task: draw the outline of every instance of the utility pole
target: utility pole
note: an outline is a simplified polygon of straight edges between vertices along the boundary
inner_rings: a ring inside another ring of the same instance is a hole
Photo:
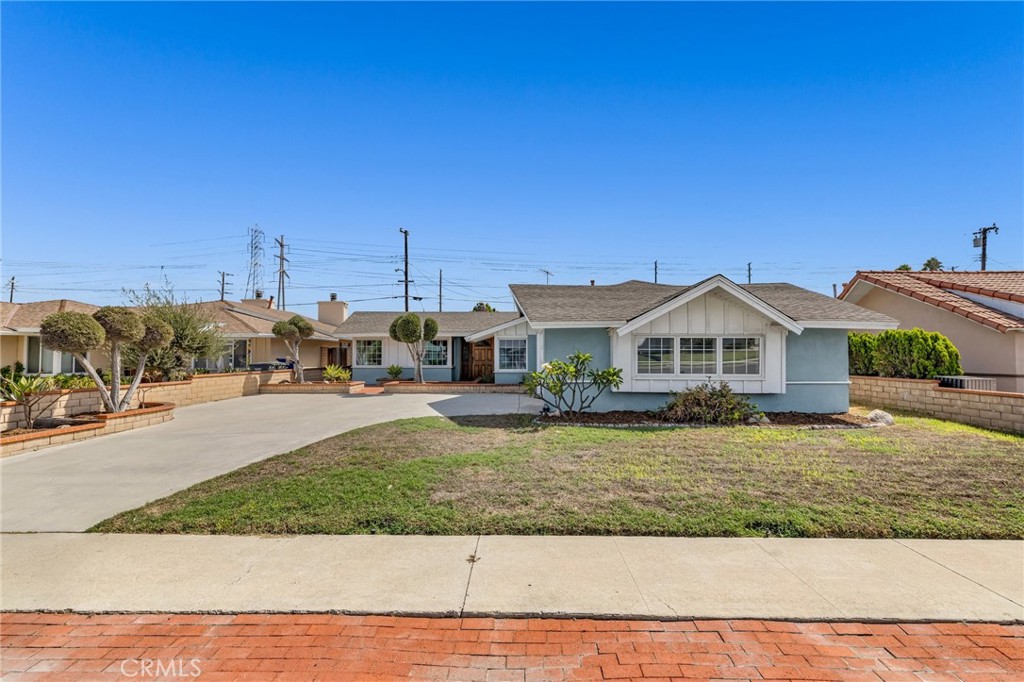
[[[747,266],[747,276],[748,284],[752,284],[752,263],[748,261]]]
[[[230,283],[226,281],[226,277],[234,275],[231,273],[227,273],[223,271],[219,271],[220,277],[220,301],[225,301],[225,293],[226,285]]]
[[[998,234],[998,228],[994,222],[991,226],[981,228],[974,233],[974,247],[978,249],[979,245],[981,249],[981,255],[980,259],[981,267],[981,271],[985,271],[987,266],[987,241],[988,233],[991,232]]]
[[[409,258],[408,245],[409,231],[403,228],[399,228],[399,231],[403,234],[404,240],[404,276],[403,280],[404,286],[404,304],[405,312],[409,312]]]
[[[656,259],[654,262],[654,283],[658,283],[658,262]]]
[[[13,303],[13,296],[15,289],[15,278],[13,275],[8,282],[9,292],[9,303]]]
[[[285,282],[286,278],[290,278],[286,270],[285,263],[289,261],[285,256],[285,238],[283,234],[280,237],[275,239],[275,243],[279,246],[279,254],[277,257],[279,261],[278,278],[278,289],[277,308],[281,310],[285,309]]]
[[[438,298],[438,312],[443,312],[443,270],[439,268]]]
[[[539,271],[546,275],[546,284],[550,284],[550,278],[554,273],[548,270],[542,268]]]

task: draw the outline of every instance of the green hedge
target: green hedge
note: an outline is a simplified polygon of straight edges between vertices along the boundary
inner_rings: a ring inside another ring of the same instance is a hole
[[[947,337],[939,333],[915,328],[910,330],[888,330],[877,335],[849,333],[849,361],[850,373],[854,375],[875,375],[885,377],[931,379],[939,375],[958,375],[963,373],[960,361],[960,353]]]

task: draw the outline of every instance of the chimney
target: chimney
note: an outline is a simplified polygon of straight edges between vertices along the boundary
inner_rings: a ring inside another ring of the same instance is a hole
[[[595,286],[595,281],[596,280],[592,279],[590,281],[590,286]]]
[[[242,299],[241,302],[248,305],[262,309],[270,309],[273,304],[273,297],[266,299],[262,298],[262,291],[257,290],[255,293],[255,298],[249,299]]]
[[[337,294],[332,292],[329,296],[329,300],[317,302],[318,307],[317,320],[326,324],[331,325],[336,327],[346,320],[348,316],[348,306],[347,302],[337,300]]]

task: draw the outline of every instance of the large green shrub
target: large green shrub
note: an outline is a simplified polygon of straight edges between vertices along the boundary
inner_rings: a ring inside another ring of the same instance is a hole
[[[960,361],[960,353],[947,337],[937,332],[931,332],[916,328],[909,330],[887,330],[876,336],[876,347],[874,353],[874,366],[880,376],[901,378],[930,379],[940,375],[958,375],[963,373]]]
[[[848,336],[849,375],[864,376],[872,376],[877,375],[874,356],[877,346],[877,336],[869,333],[856,333],[851,332]]]
[[[661,419],[675,423],[696,424],[732,425],[744,422],[760,414],[755,406],[744,396],[735,394],[727,383],[721,382],[717,385],[710,382],[705,382],[697,386],[674,394],[668,404],[659,411],[658,415]]]

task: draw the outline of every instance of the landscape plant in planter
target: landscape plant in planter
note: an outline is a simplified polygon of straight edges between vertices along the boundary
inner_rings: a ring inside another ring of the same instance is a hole
[[[303,367],[300,357],[300,347],[303,340],[312,336],[315,330],[309,320],[299,315],[295,315],[288,320],[282,320],[275,323],[272,328],[273,334],[284,341],[291,355],[294,376],[296,383],[304,383]]]
[[[46,317],[40,327],[41,344],[53,350],[72,354],[96,384],[105,412],[116,413],[127,410],[145,372],[147,359],[151,351],[165,347],[171,342],[174,333],[170,325],[153,315],[147,314],[140,315],[129,308],[108,305],[91,314],[69,311],[56,312]],[[85,355],[90,352],[102,348],[106,350],[111,362],[110,383],[109,387]],[[137,363],[134,377],[122,395],[121,391],[122,373],[122,353],[130,346],[135,352]]]
[[[327,383],[351,383],[352,375],[351,370],[345,369],[338,365],[331,364],[324,366],[323,373],[323,380]]]
[[[409,312],[396,318],[391,324],[389,330],[389,335],[392,340],[405,343],[414,362],[414,380],[418,383],[425,383],[422,371],[422,361],[426,353],[426,344],[435,339],[439,330],[438,322],[428,316],[421,321],[419,316],[414,313]]]

